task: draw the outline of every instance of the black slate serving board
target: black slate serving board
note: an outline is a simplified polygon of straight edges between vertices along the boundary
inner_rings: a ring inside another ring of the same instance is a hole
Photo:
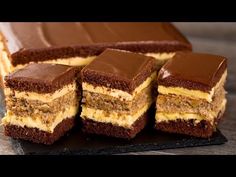
[[[76,154],[80,155],[117,154],[131,152],[137,152],[154,150],[158,150],[179,148],[201,146],[214,145],[218,145],[223,144],[228,141],[225,137],[218,129],[211,138],[207,139],[196,138],[187,136],[171,134],[161,132],[151,129],[147,129],[143,131],[130,141],[126,140],[102,136],[84,134],[81,130],[75,127],[72,131],[58,141],[51,145],[50,146],[46,145],[36,144],[29,142],[21,140],[16,140],[12,139],[12,143],[13,147],[18,154],[33,154],[37,155],[50,154]],[[1,98],[0,108],[1,118],[5,111],[3,101],[3,94],[0,88],[0,98]]]
[[[154,150],[160,150],[174,148],[192,147],[196,146],[217,145],[227,142],[227,139],[223,136],[219,130],[215,132],[212,138],[208,139],[194,138],[192,137],[176,135],[159,132],[152,130],[147,130],[137,135],[137,137],[131,141],[106,137],[102,136],[92,135],[85,134],[78,130],[72,130],[69,134],[64,137],[54,144],[49,146],[45,145],[31,143],[26,141],[18,140],[13,140],[13,145],[16,150],[19,154],[33,154],[37,155],[48,154],[67,154],[90,155],[102,155],[117,154],[131,152],[136,152]]]

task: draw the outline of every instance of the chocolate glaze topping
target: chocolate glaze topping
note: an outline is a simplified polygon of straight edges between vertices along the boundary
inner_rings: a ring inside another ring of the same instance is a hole
[[[82,82],[86,82],[91,84],[95,86],[104,86],[110,88],[118,89],[132,93],[132,91],[150,76],[157,68],[155,63],[156,61],[152,57],[148,57],[140,54],[117,50],[111,49],[107,49],[99,56],[92,62],[83,69],[82,70]]]
[[[175,56],[166,63],[161,69],[158,76],[158,84],[169,87],[181,87],[196,90],[200,90],[206,92],[210,91],[216,84],[220,79],[227,67],[227,61],[225,57],[215,55],[186,52],[177,52]]]
[[[21,64],[25,64],[31,61],[41,61],[59,58],[66,58],[78,56],[85,57],[87,56],[98,55],[103,52],[107,48],[111,48],[122,49],[130,51],[143,53],[154,52],[170,52],[186,50],[190,50],[192,49],[191,45],[185,37],[170,23],[158,23],[154,22],[150,23],[129,23],[125,22],[121,23],[114,22],[104,23],[99,22],[95,23],[91,22],[83,23],[1,23],[0,28],[7,41],[7,46],[11,55],[13,65]]]
[[[6,87],[8,87],[14,90],[23,91],[28,91],[40,93],[51,93],[61,88],[65,85],[69,84],[76,80],[78,78],[79,72],[81,69],[78,67],[72,67],[64,65],[52,64],[29,64],[24,68],[12,73],[5,77],[6,85]]]

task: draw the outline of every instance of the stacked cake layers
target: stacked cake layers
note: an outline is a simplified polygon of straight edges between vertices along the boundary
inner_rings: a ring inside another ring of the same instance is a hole
[[[7,111],[6,116],[2,119],[5,129],[5,134],[14,138],[18,138],[32,141],[38,143],[51,144],[73,127],[75,123],[75,117],[78,111],[79,97],[77,85],[77,79],[79,71],[79,68],[71,67],[65,65],[43,64],[31,64],[26,67],[15,72],[5,77],[6,87],[5,91]]]
[[[156,68],[155,61],[153,58],[129,52],[108,49],[98,57],[91,63],[82,70],[82,87],[83,91],[82,106],[82,111],[81,115],[83,124],[83,129],[85,132],[117,137],[122,138],[132,138],[140,131],[144,128],[147,122],[147,117],[148,111],[154,101],[154,91],[153,86],[156,79]]]
[[[158,90],[159,94],[157,100],[156,106],[157,110],[156,115],[156,128],[168,132],[185,134],[200,137],[210,137],[214,131],[218,122],[225,110],[226,103],[224,86],[227,74],[226,63],[226,59],[222,57],[207,54],[187,53],[180,53],[175,54],[175,57],[167,62],[160,71],[158,77]]]

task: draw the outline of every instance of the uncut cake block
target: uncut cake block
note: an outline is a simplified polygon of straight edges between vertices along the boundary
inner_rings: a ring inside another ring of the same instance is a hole
[[[80,97],[77,86],[80,68],[76,67],[72,67],[64,65],[52,64],[30,64],[24,68],[10,74],[5,77],[6,86],[5,90],[7,112],[5,116],[2,120],[5,130],[5,135],[14,138],[28,140],[37,143],[52,144],[62,136],[75,125],[75,118],[77,114],[79,105],[79,97]]]
[[[83,94],[82,103],[82,110],[81,114],[83,131],[87,133],[97,134],[120,138],[131,139],[145,127],[149,118],[148,115],[149,109],[155,100],[155,95],[153,87],[156,80],[156,76],[157,68],[155,64],[155,59],[139,54],[119,50],[107,49],[91,63],[84,68],[81,72]]]
[[[214,55],[188,52],[187,53],[179,52],[163,66],[158,75],[158,91],[159,93],[156,104],[157,111],[156,112],[156,129],[167,132],[174,133],[184,134],[198,137],[207,138],[211,136],[216,129],[217,124],[221,119],[226,107],[226,102],[224,85],[226,80],[227,72],[227,60],[223,57]]]
[[[63,23],[31,23],[13,22],[11,23],[0,23],[0,71],[2,77],[11,72],[23,67],[32,62],[43,63],[54,63],[75,66],[84,66],[91,62],[94,58],[103,52],[107,48],[113,48],[120,49],[152,56],[162,63],[173,56],[176,51],[188,51],[192,49],[191,45],[187,39],[170,23],[159,23],[155,22],[149,23],[134,23],[120,22],[122,23],[112,22],[99,23],[89,22]]]

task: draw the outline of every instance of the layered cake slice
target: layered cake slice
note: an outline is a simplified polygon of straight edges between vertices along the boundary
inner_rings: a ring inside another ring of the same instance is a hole
[[[84,66],[91,62],[94,58],[103,52],[107,48],[111,48],[120,49],[152,56],[162,63],[173,56],[176,51],[183,51],[192,49],[191,45],[187,39],[170,23],[136,23],[100,22],[96,23],[92,22],[68,23],[0,23],[0,54],[2,50],[3,57],[0,56],[0,72],[3,77],[8,73],[23,67],[31,62],[44,63],[53,63],[77,66]]]
[[[156,128],[166,132],[184,134],[193,136],[206,138],[211,136],[216,129],[216,127],[225,110],[226,102],[224,85],[226,80],[227,72],[227,62],[226,58],[219,56],[207,54],[193,53],[188,52],[186,53],[179,52],[163,66],[158,75],[158,91],[159,93],[156,105],[157,109],[156,116]]]
[[[54,143],[57,140],[75,125],[75,118],[78,111],[79,98],[79,94],[77,86],[80,68],[76,67],[72,67],[64,65],[52,64],[31,64],[26,67],[10,74],[5,77],[6,87],[5,91],[7,112],[5,117],[2,120],[5,130],[5,135],[15,138],[27,140],[37,143],[50,144]]]
[[[153,86],[156,79],[156,72],[157,68],[155,64],[155,59],[139,54],[123,51],[111,49],[107,49],[92,62],[81,71],[83,95],[82,102],[82,110],[81,114],[83,126],[83,131],[88,133],[97,134],[115,137],[129,139],[133,138],[139,132],[144,128],[148,120],[148,112],[155,99]]]

